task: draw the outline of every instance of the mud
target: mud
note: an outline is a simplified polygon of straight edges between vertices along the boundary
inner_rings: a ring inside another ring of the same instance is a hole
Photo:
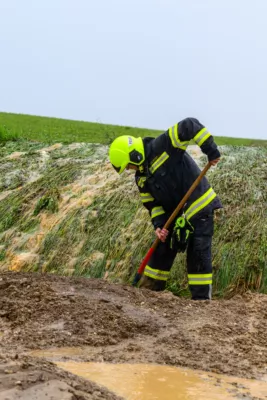
[[[0,359],[0,400],[101,400],[105,399],[112,400],[118,400],[123,399],[103,387],[84,379],[80,378],[54,366],[52,363],[42,360],[31,359],[27,357],[17,357],[10,360],[10,356]]]
[[[247,378],[267,380],[267,296],[249,293],[243,296],[237,296],[229,300],[219,300],[196,302],[174,296],[171,292],[156,293],[124,285],[110,284],[103,280],[63,277],[45,274],[9,273],[0,274],[0,398],[25,398],[32,399],[36,398],[30,390],[46,391],[48,400],[51,392],[60,392],[58,399],[117,399],[115,395],[89,381],[85,381],[59,369],[48,361],[33,357],[35,350],[71,347],[77,347],[77,354],[50,352],[57,361],[75,361],[121,363],[150,363],[184,367]],[[9,396],[1,397],[6,394],[9,389]],[[23,397],[13,397],[19,393]],[[81,393],[75,395],[75,390]]]

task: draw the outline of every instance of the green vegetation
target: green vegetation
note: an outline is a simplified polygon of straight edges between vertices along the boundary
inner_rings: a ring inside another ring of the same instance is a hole
[[[69,165],[58,166],[55,168],[49,168],[45,174],[34,182],[25,185],[20,189],[10,194],[0,201],[0,232],[4,232],[10,228],[18,227],[20,230],[22,226],[31,226],[34,216],[38,215],[41,209],[47,209],[53,212],[57,211],[58,191],[58,187],[62,186],[74,181],[79,175],[79,164],[67,164]],[[8,188],[13,190],[13,185]],[[34,210],[32,213],[32,208],[34,205]]]
[[[34,210],[33,215],[35,216],[39,214],[42,210],[48,210],[54,213],[58,211],[58,203],[60,199],[60,193],[58,189],[59,188],[52,188],[47,191],[38,201]]]
[[[123,126],[119,126],[61,119],[9,113],[0,113],[0,127],[7,127],[2,129],[8,130],[9,137],[24,139],[30,141],[37,141],[45,143],[53,143],[57,142],[66,143],[80,142],[109,144],[117,136],[128,134],[134,136],[158,136],[162,131]],[[242,139],[236,138],[220,137],[216,136],[216,143],[219,145],[256,146],[263,146],[267,147],[267,140]],[[2,141],[1,130],[0,131],[0,141]]]
[[[3,124],[4,125],[0,125],[0,143],[5,143],[8,141],[14,141],[18,140],[18,136],[15,130],[8,127]]]
[[[3,140],[0,147],[0,267],[12,269],[12,256],[17,257],[17,266],[20,253],[34,255],[34,260],[21,266],[25,271],[45,271],[76,276],[105,277],[114,282],[131,282],[139,265],[154,239],[153,229],[147,212],[142,205],[132,175],[127,173],[118,177],[107,162],[107,147],[95,142],[100,141],[107,144],[112,137],[126,132],[136,135],[156,135],[159,131],[148,131],[124,127],[116,127],[82,122],[55,120],[47,118],[21,116],[1,113],[0,125],[7,127],[3,132],[10,134],[10,140]],[[214,295],[227,297],[249,290],[267,293],[267,190],[266,186],[267,156],[266,140],[249,144],[261,143],[262,147],[221,146],[222,161],[208,172],[208,179],[224,204],[224,209],[217,213],[213,246],[214,284]],[[167,287],[178,295],[189,295],[184,254],[178,254]],[[53,146],[48,148],[48,144],[71,141],[80,142]],[[207,160],[204,155],[200,161],[202,167]],[[14,125],[8,125],[7,116]],[[18,136],[12,135],[12,131],[17,132]],[[228,137],[221,140],[232,141]],[[96,143],[80,143],[90,141]]]

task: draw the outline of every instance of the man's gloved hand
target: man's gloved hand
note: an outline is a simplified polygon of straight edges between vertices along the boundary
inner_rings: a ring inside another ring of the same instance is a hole
[[[190,223],[185,217],[182,216],[177,218],[173,231],[170,244],[171,248],[177,251],[178,252],[183,252],[186,250],[190,234],[192,234],[194,230],[193,226]]]

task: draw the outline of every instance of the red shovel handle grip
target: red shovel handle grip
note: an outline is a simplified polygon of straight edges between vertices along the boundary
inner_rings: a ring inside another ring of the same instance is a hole
[[[145,268],[145,267],[150,259],[152,255],[153,254],[155,249],[152,246],[147,253],[140,266],[138,270],[138,274],[142,274]]]

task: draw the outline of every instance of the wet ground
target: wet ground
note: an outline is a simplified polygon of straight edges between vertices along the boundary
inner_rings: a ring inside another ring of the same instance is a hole
[[[262,399],[267,397],[267,382],[232,377],[184,368],[172,367],[164,365],[144,364],[115,364],[74,362],[57,362],[58,367],[98,383],[112,390],[127,400],[233,400],[240,398],[249,400],[254,399]]]
[[[117,399],[116,395],[92,382],[84,380],[58,368],[49,361],[64,362],[95,362],[137,364],[157,364],[187,368],[249,379],[267,380],[267,296],[250,293],[227,300],[219,300],[196,302],[176,297],[168,292],[156,293],[127,286],[110,284],[102,280],[60,277],[52,275],[13,273],[4,273],[0,278],[0,399],[42,399],[42,392],[46,399],[76,399]],[[267,398],[262,395],[255,397],[252,392],[243,393],[239,391],[232,394],[238,398],[257,399]],[[39,359],[40,351],[46,359]],[[45,349],[51,352],[42,353]]]

